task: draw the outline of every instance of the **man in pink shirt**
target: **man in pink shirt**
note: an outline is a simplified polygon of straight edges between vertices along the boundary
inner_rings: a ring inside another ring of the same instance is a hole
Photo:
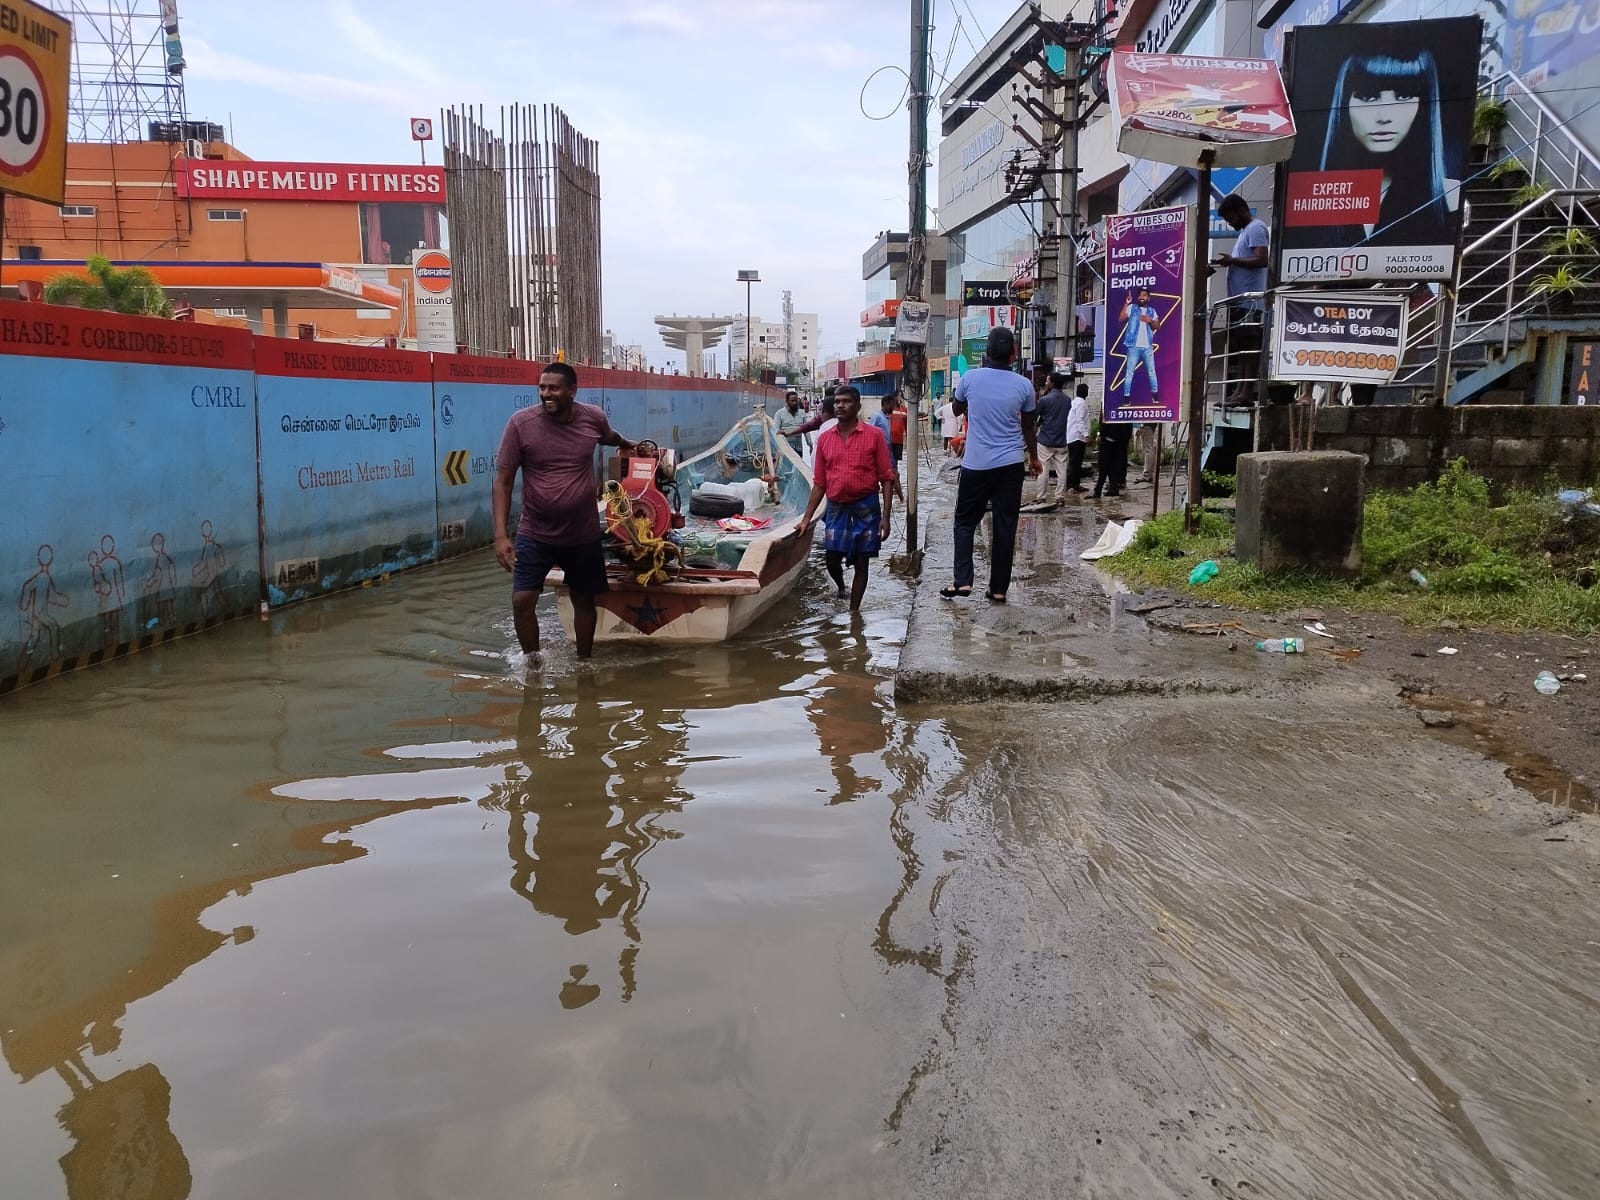
[[[608,590],[593,456],[598,445],[631,449],[635,444],[614,431],[601,407],[575,402],[578,375],[569,364],[557,362],[544,367],[539,383],[540,405],[519,410],[509,419],[499,447],[493,493],[496,559],[503,568],[513,573],[513,615],[516,634],[524,654],[533,655],[541,649],[536,603],[550,569],[561,566],[573,606],[577,657],[591,657],[597,619],[595,596]],[[520,520],[514,542],[507,528],[515,478],[520,468],[523,482]]]
[[[850,610],[858,611],[867,585],[869,559],[876,556],[889,529],[892,488],[896,479],[887,441],[877,428],[859,422],[861,403],[859,390],[846,384],[833,394],[837,424],[820,434],[814,451],[813,486],[800,527],[808,527],[825,496],[825,566],[841,597],[845,595],[843,564],[848,558],[854,570],[850,592]]]

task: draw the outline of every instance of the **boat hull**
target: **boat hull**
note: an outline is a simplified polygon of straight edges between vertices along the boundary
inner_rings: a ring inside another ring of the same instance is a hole
[[[614,572],[610,578],[611,591],[596,597],[597,611],[596,641],[641,641],[682,644],[703,644],[724,641],[739,634],[792,590],[804,569],[813,545],[815,526],[776,535],[768,541],[760,569],[716,573],[718,577],[641,587]],[[568,590],[563,586],[556,590],[559,617],[569,637],[573,635],[573,611]],[[763,547],[759,545],[751,547],[752,554]]]

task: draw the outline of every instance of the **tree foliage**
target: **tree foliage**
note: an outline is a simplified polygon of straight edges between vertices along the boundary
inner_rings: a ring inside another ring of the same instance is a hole
[[[59,274],[47,281],[43,294],[46,303],[73,305],[85,309],[114,312],[123,314],[168,317],[172,316],[172,305],[156,278],[147,268],[136,265],[121,268],[115,267],[102,255],[88,257],[85,268],[86,275]]]

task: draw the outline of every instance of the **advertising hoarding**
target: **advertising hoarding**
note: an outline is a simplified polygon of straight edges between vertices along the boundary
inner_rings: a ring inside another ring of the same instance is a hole
[[[1380,383],[1392,381],[1405,352],[1407,302],[1404,296],[1388,296],[1372,292],[1341,294],[1305,293],[1279,295],[1273,318],[1269,375],[1275,380]]]
[[[1189,287],[1189,208],[1175,207],[1107,217],[1107,323],[1104,418],[1108,422],[1179,421],[1183,398],[1187,394],[1188,340],[1185,298]]]
[[[1175,165],[1195,165],[1203,146],[1214,151],[1214,167],[1255,167],[1287,158],[1294,143],[1296,128],[1277,65],[1269,60],[1141,53],[1121,49],[1111,56],[1111,91],[1118,131],[1117,150],[1132,156]]]
[[[1475,98],[1482,22],[1471,17],[1427,21],[1295,28],[1290,38],[1291,102],[1302,130],[1279,189],[1283,210],[1277,238],[1281,282],[1446,280],[1452,277],[1461,219],[1460,193]]]

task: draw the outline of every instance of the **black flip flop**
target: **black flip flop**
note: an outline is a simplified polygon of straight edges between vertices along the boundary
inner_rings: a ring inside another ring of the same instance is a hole
[[[954,586],[941,588],[939,592],[940,597],[947,600],[969,597],[971,594],[971,587],[962,588]]]
[[[989,601],[996,604],[1003,604],[1007,603],[1006,593],[990,592],[986,594]]]

